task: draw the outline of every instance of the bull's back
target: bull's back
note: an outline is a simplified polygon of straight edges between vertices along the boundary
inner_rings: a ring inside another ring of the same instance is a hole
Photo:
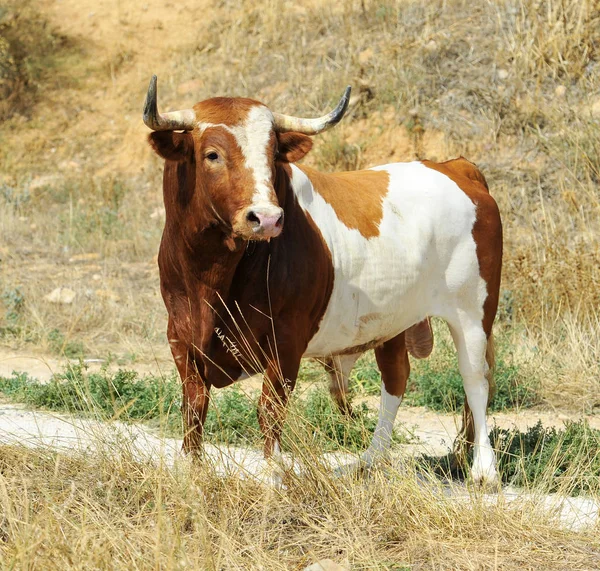
[[[419,162],[386,165],[365,172],[385,174],[387,185],[385,192],[366,193],[362,183],[356,185],[363,204],[349,225],[347,211],[352,185],[340,185],[340,194],[336,196],[334,190],[336,178],[345,175],[318,175],[330,178],[326,197],[322,197],[319,187],[323,181],[312,177],[312,170],[293,168],[293,186],[299,203],[316,223],[330,252],[334,270],[334,286],[329,303],[316,334],[309,343],[306,356],[357,352],[395,336],[428,315],[442,315],[465,286],[481,290],[475,243],[471,234],[476,217],[474,203],[448,175]],[[354,172],[355,181],[363,175]],[[373,213],[380,218],[373,222]]]

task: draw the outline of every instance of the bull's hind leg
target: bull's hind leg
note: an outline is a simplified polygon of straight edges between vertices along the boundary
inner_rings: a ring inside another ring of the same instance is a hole
[[[486,360],[486,352],[488,339],[480,320],[463,312],[455,320],[449,321],[449,326],[457,351],[459,369],[462,377],[468,405],[472,412],[474,426],[472,478],[476,483],[496,483],[497,477],[495,455],[490,443],[486,418],[486,412],[490,387],[487,379],[488,367]]]
[[[410,370],[410,365],[405,340],[404,332],[374,350],[382,378],[381,397],[378,421],[371,444],[367,451],[362,455],[362,459],[367,465],[371,465],[374,461],[386,455],[390,447],[393,427],[397,412],[405,391]]]
[[[354,365],[360,354],[353,355],[340,355],[328,357],[322,361],[330,377],[330,383],[329,387],[330,393],[342,414],[351,415],[351,406],[348,401],[349,376]]]

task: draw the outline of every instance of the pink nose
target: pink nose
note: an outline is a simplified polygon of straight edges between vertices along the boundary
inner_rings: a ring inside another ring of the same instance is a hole
[[[281,233],[283,224],[284,214],[283,209],[278,207],[256,207],[248,210],[246,218],[252,227],[254,233],[266,238],[275,237]]]

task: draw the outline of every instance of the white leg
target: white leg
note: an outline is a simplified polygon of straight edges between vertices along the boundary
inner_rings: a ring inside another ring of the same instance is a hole
[[[362,454],[361,458],[363,462],[370,466],[378,459],[386,456],[391,444],[391,440],[394,422],[403,397],[388,394],[382,381],[381,392],[381,396],[378,423],[375,430],[372,442],[368,449]]]
[[[473,414],[474,426],[474,454],[471,476],[476,483],[497,483],[497,476],[495,455],[490,443],[486,419],[489,385],[486,377],[487,365],[485,358],[487,339],[480,322],[470,319],[460,319],[460,324],[456,323],[451,324],[450,328],[457,350],[459,369],[462,377],[467,400]]]

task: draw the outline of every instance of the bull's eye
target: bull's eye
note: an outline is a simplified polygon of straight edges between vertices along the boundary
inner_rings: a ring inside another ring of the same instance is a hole
[[[205,156],[206,159],[212,162],[216,161],[220,158],[219,157],[218,153],[212,151],[208,153]]]

